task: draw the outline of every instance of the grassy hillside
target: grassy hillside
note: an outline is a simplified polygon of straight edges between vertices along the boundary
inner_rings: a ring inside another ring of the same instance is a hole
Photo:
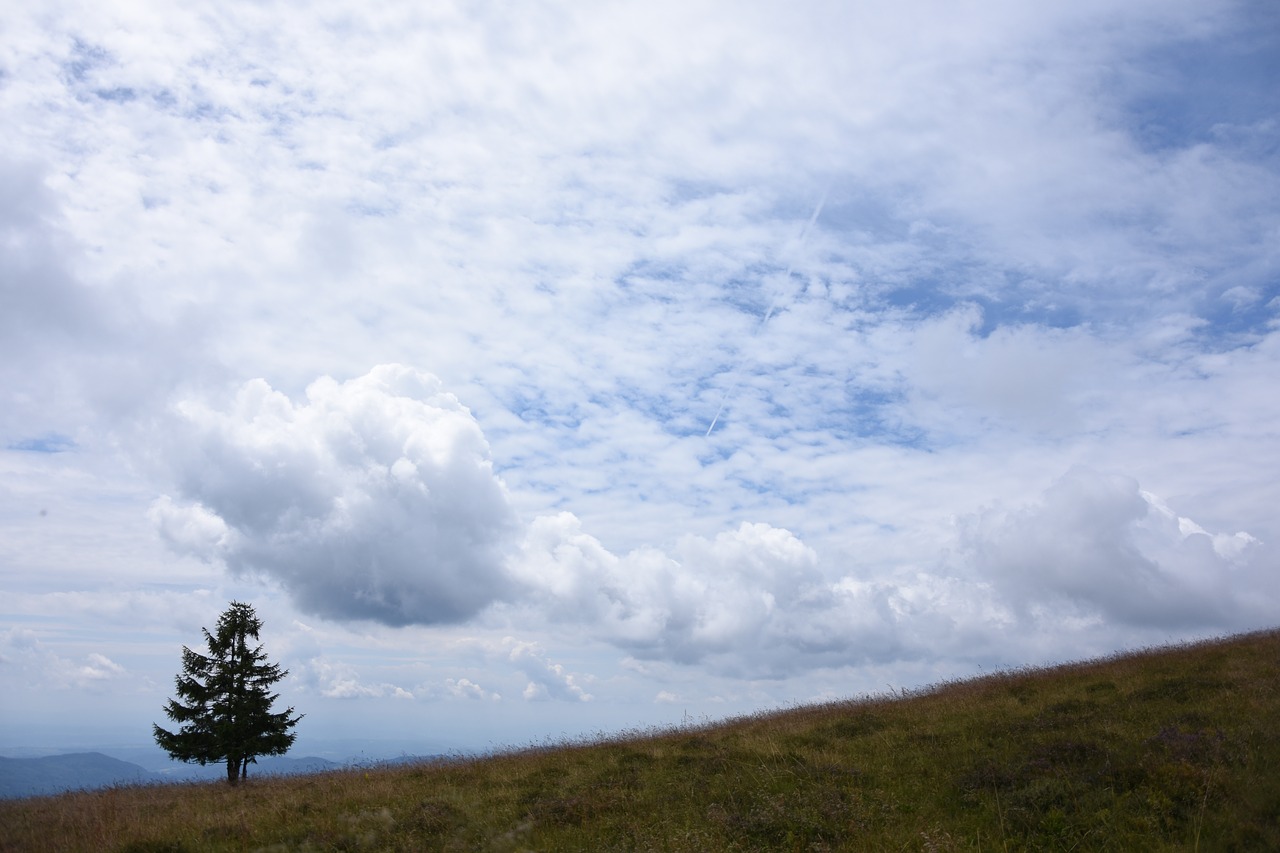
[[[304,777],[253,780],[237,789],[215,784],[127,788],[0,803],[0,850],[690,850],[1280,850],[1280,630],[1080,664],[1000,674],[905,697],[836,703],[746,718],[710,728],[681,730],[508,754],[450,765],[343,771]]]

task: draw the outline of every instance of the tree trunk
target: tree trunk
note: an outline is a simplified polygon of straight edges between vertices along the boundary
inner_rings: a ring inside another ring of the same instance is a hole
[[[241,774],[241,763],[239,759],[228,756],[226,763],[227,769],[227,780],[230,786],[235,786],[239,782]]]

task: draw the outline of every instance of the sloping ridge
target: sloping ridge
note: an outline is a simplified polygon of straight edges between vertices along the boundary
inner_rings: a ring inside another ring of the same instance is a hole
[[[113,758],[98,752],[85,752],[33,758],[0,758],[0,798],[15,798],[56,793],[71,790],[91,789],[120,784],[132,784],[163,781],[163,777],[136,764]]]

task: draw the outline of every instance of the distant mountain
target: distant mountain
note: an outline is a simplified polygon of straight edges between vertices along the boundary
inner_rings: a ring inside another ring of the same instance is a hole
[[[341,769],[344,765],[320,757],[310,756],[295,758],[287,756],[259,757],[256,764],[250,766],[249,777],[267,775],[292,775],[323,772],[331,770]]]
[[[89,790],[117,785],[149,784],[224,779],[226,771],[224,765],[186,765],[174,763],[173,767],[161,772],[151,771],[137,764],[110,757],[97,751],[30,758],[0,758],[0,800],[59,793],[71,790]],[[318,757],[261,757],[249,770],[249,777],[315,773],[342,768],[340,764]]]
[[[342,768],[344,765],[323,758],[311,756],[296,758],[285,756],[260,756],[248,768],[248,777],[281,776],[323,772]],[[226,778],[225,764],[204,765],[170,762],[168,767],[153,774],[162,781],[218,780]]]
[[[136,784],[164,781],[165,777],[149,771],[138,765],[93,752],[31,758],[0,758],[0,798],[15,798],[64,792],[70,790],[91,789],[120,784]]]

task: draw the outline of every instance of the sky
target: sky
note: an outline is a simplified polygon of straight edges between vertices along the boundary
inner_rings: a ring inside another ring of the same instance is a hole
[[[0,52],[0,748],[148,742],[189,644],[235,599],[254,604],[269,657],[289,670],[279,700],[305,714],[298,744],[375,739],[389,750],[486,749],[702,721],[1277,625],[1280,586],[1280,7],[1268,0],[966,0],[539,2],[190,2],[48,0],[7,9]]]

